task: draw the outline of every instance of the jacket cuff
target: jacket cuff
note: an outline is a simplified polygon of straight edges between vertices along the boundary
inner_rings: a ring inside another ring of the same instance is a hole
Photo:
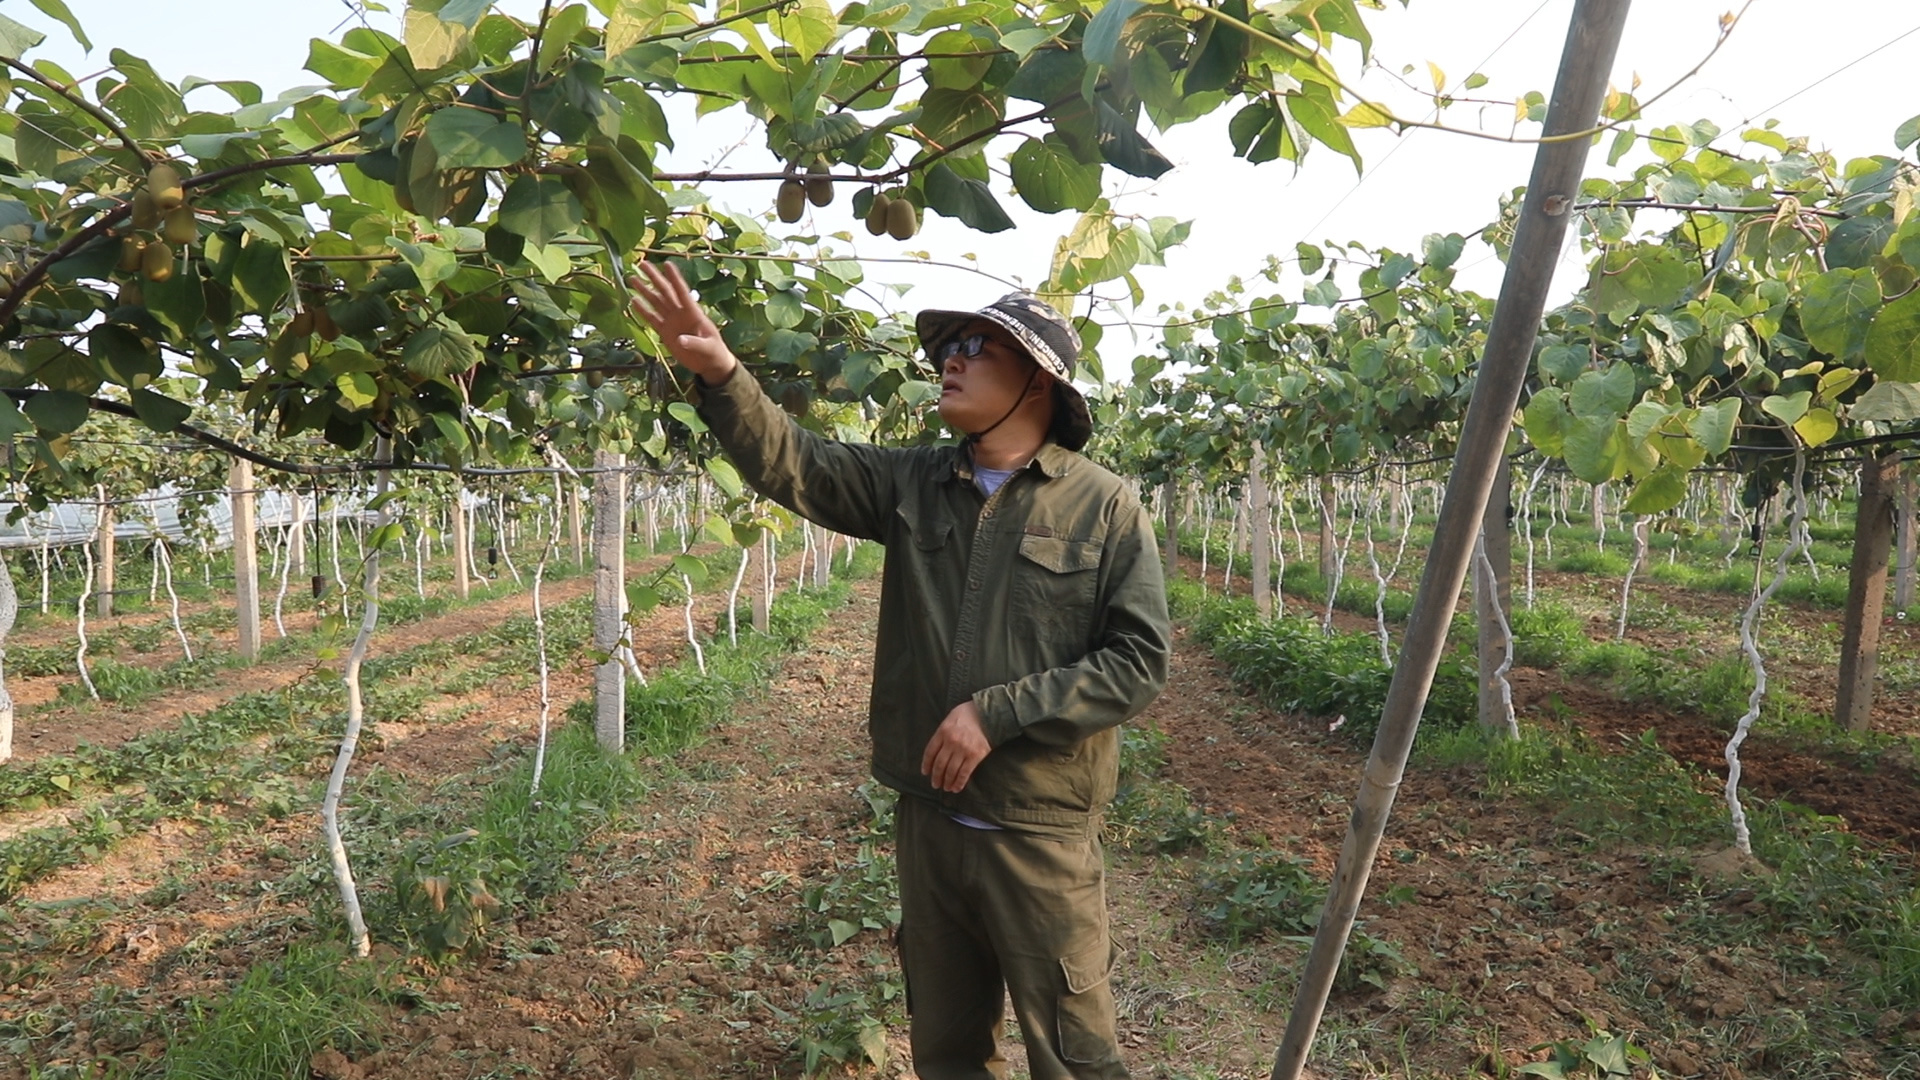
[[[697,374],[694,378],[697,393],[696,408],[703,416],[709,413],[736,415],[744,410],[763,394],[757,379],[749,375],[742,377],[744,364],[737,364],[733,372],[723,383],[711,384]]]
[[[1021,734],[1023,729],[1015,708],[1010,687],[1002,685],[984,688],[973,695],[972,700],[981,716],[983,731],[990,745],[995,748]]]

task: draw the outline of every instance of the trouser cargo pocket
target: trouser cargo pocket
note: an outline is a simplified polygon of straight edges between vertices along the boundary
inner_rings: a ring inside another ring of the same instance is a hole
[[[1060,959],[1066,987],[1057,1007],[1057,1041],[1062,1060],[1078,1064],[1098,1064],[1119,1061],[1111,978],[1120,950],[1108,942]]]

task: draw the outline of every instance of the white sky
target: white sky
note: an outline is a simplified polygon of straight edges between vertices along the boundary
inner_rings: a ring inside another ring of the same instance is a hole
[[[1318,146],[1298,171],[1283,161],[1251,166],[1233,156],[1225,131],[1234,104],[1210,117],[1150,138],[1178,167],[1151,184],[1107,169],[1106,190],[1119,212],[1191,219],[1192,237],[1162,268],[1142,268],[1146,321],[1161,304],[1193,303],[1237,274],[1252,276],[1270,253],[1287,254],[1299,240],[1352,240],[1416,253],[1423,234],[1476,229],[1495,217],[1499,195],[1526,181],[1534,149],[1427,130],[1400,137],[1379,129],[1354,132],[1368,170],[1362,182],[1347,159]],[[1755,0],[1729,42],[1702,72],[1652,108],[1640,129],[1708,118],[1730,132],[1721,143],[1737,150],[1739,130],[1768,117],[1846,158],[1893,151],[1892,131],[1920,108],[1913,71],[1920,49],[1920,0],[1832,0],[1846,19],[1812,25],[1800,0]],[[85,57],[66,31],[22,0],[0,0],[0,13],[48,32],[48,41],[28,57],[47,56],[79,75],[103,68],[115,46],[150,60],[164,77],[240,78],[259,83],[267,94],[319,80],[301,69],[311,36],[336,38],[352,12],[344,0],[195,0],[189,5],[113,0],[67,0],[96,45]],[[1413,0],[1407,8],[1388,0],[1386,10],[1368,13],[1376,64],[1359,86],[1406,116],[1426,116],[1426,102],[1393,77],[1411,63],[1410,83],[1425,87],[1430,60],[1456,85],[1476,69],[1491,78],[1474,96],[1511,99],[1529,90],[1550,91],[1573,0]],[[1045,279],[1055,238],[1072,226],[1072,211],[1049,217],[1029,211],[1001,180],[995,186],[1019,228],[989,237],[932,214],[920,235],[906,244],[866,236],[842,198],[802,228],[852,231],[860,255],[896,257],[911,249],[954,263],[973,257],[992,274],[1034,286]],[[1624,88],[1638,73],[1642,99],[1667,86],[1706,55],[1717,35],[1717,19],[1738,0],[1643,0],[1633,10],[1613,79]],[[728,168],[755,171],[772,165],[761,135],[724,116],[675,126],[679,149],[659,162],[664,171],[694,170],[725,154]],[[962,270],[875,264],[868,280],[916,285],[899,307],[976,307],[1006,292],[1004,283]],[[1460,284],[1493,295],[1503,266],[1477,242],[1461,258]],[[773,205],[774,184],[728,184],[717,197],[733,209],[763,212]],[[1111,330],[1101,351],[1110,370],[1123,372],[1132,348],[1125,331]],[[499,7],[520,16],[537,12],[538,0],[505,0]],[[1456,127],[1475,124],[1474,112],[1456,107],[1441,118]],[[1488,108],[1488,128],[1504,131],[1511,111]],[[1566,296],[1579,282],[1563,269],[1554,296]],[[1603,144],[1590,158],[1589,174],[1605,172]],[[373,15],[374,25],[397,33],[394,15]],[[997,161],[1018,144],[1008,139],[989,150]],[[1359,56],[1341,54],[1342,72],[1356,71]],[[1621,163],[1627,168],[1647,159],[1643,148]],[[1149,329],[1139,343],[1149,349],[1158,335]]]

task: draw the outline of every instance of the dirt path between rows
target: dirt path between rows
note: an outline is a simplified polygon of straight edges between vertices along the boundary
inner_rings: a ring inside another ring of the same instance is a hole
[[[161,693],[126,706],[107,701],[60,706],[24,713],[17,719],[15,760],[23,762],[71,752],[82,743],[111,746],[159,728],[173,727],[182,715],[207,711],[244,694],[282,689],[315,670],[338,671],[343,660],[317,661],[310,654],[221,670],[212,686]],[[370,647],[372,655],[390,654],[431,642],[481,632],[510,616],[531,611],[529,591],[477,602],[442,615],[394,627],[377,628]],[[77,675],[9,679],[10,688],[18,683],[21,706],[53,699],[52,687],[77,680]],[[592,593],[592,576],[584,575],[543,584],[543,603],[555,605]]]

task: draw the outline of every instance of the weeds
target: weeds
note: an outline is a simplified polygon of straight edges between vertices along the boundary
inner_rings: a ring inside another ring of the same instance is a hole
[[[307,1075],[314,1054],[328,1048],[350,1053],[372,1048],[376,1016],[370,1003],[379,995],[378,981],[371,968],[348,961],[342,948],[295,945],[282,960],[254,966],[224,1000],[216,1004],[191,1003],[188,1020],[172,1036],[161,1076],[164,1080],[276,1080]]]
[[[1380,658],[1377,639],[1365,633],[1323,633],[1316,623],[1296,618],[1263,620],[1229,602],[1209,602],[1193,621],[1195,635],[1209,644],[1236,680],[1251,686],[1265,702],[1277,710],[1332,720],[1345,716],[1343,727],[1356,742],[1370,742],[1376,730],[1393,672]],[[1457,654],[1439,665],[1423,716],[1422,729],[1451,729],[1477,723],[1477,687],[1468,659]]]
[[[1170,737],[1156,726],[1129,724],[1121,727],[1118,789],[1105,817],[1104,840],[1112,846],[1143,853],[1168,853],[1216,845],[1221,837],[1220,824],[1194,803],[1186,787],[1161,778]]]
[[[1558,667],[1589,647],[1583,620],[1570,608],[1563,604],[1552,602],[1541,602],[1530,608],[1516,607],[1510,617],[1516,663],[1523,666],[1547,669]]]

